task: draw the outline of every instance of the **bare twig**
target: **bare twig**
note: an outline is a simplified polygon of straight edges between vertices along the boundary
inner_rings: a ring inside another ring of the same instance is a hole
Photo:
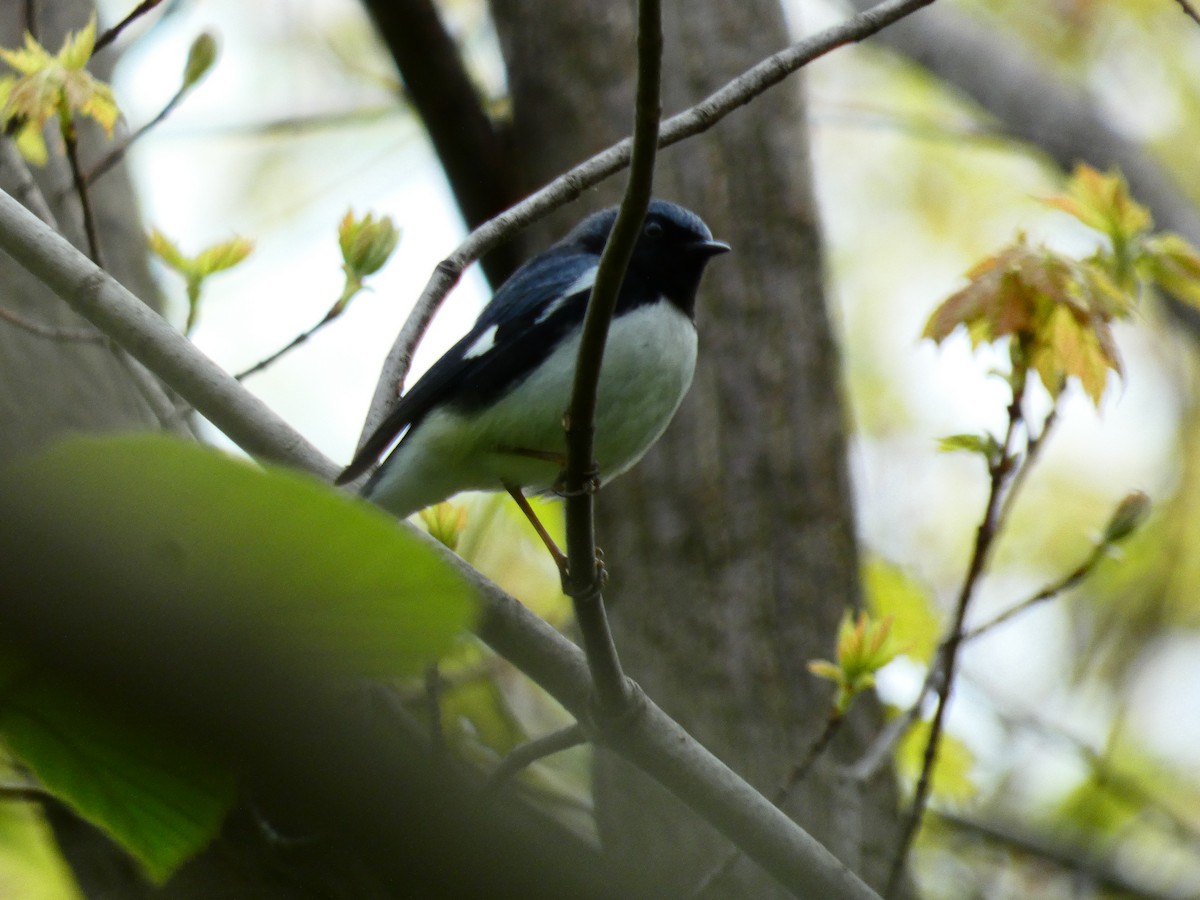
[[[54,341],[99,343],[104,344],[110,340],[101,332],[94,329],[75,329],[50,326],[31,321],[8,309],[0,306],[0,319],[39,337]]]
[[[1072,588],[1085,579],[1106,556],[1110,545],[1102,542],[1097,544],[1083,561],[1072,571],[1057,581],[1048,585],[1026,599],[965,633],[962,640],[967,641],[974,639],[1033,607],[1041,603],[1051,599]]]
[[[1176,0],[1176,1],[1186,15],[1199,25],[1200,25],[1200,15],[1188,0]]]
[[[1114,892],[1120,896],[1148,900],[1182,900],[1186,897],[1195,897],[1190,891],[1166,892],[1149,885],[1136,883],[1114,863],[1112,854],[1094,847],[1069,845],[1063,842],[1061,835],[1038,835],[1022,829],[1018,825],[983,822],[946,812],[938,812],[938,822],[946,827],[1023,854],[1036,857],[1059,868],[1085,876],[1091,888],[1105,892]]]
[[[998,520],[998,531],[1010,516],[1016,498],[1021,492],[1021,487],[1038,458],[1047,438],[1057,422],[1059,403],[1055,400],[1037,435],[1027,435],[1025,451],[1019,464],[1014,471],[1001,507]]]
[[[565,578],[594,682],[598,712],[612,717],[623,713],[631,697],[610,631],[602,596],[603,572],[596,554],[592,481],[595,477],[593,446],[598,383],[609,328],[625,273],[651,198],[661,107],[660,95],[662,46],[661,7],[659,0],[639,0],[637,36],[638,59],[634,133],[628,185],[611,233],[601,257],[582,329],[566,429],[567,452],[564,482],[568,569]]]
[[[99,266],[103,266],[94,217],[87,186],[81,170],[78,156],[77,135],[75,124],[64,111],[60,116],[60,125],[68,162],[70,167],[75,190],[80,202],[84,229],[91,259]]]
[[[586,743],[587,739],[581,726],[576,722],[559,730],[527,742],[515,748],[505,756],[497,767],[490,775],[483,789],[485,795],[493,795],[504,784],[525,768],[542,759]]]
[[[187,94],[194,88],[195,84],[183,84],[156,115],[133,132],[118,146],[111,150],[84,175],[84,182],[89,186],[122,161],[134,143],[163,121],[172,113]]]
[[[429,719],[429,735],[431,756],[436,760],[446,760],[446,740],[441,701],[446,686],[442,679],[439,667],[436,662],[427,667],[424,677],[425,700]]]
[[[336,319],[343,309],[334,307],[316,324],[298,335],[283,347],[241,372],[234,375],[235,380],[240,381],[267,368],[279,359],[300,345],[304,343],[316,333]]]
[[[93,50],[93,55],[113,43],[126,28],[139,18],[148,13],[160,4],[163,0],[142,0],[126,17],[98,37],[95,42]]]
[[[871,779],[888,760],[895,745],[917,719],[929,694],[940,683],[944,673],[942,660],[950,639],[948,635],[939,645],[938,653],[915,700],[904,713],[890,720],[861,758],[848,771],[849,776],[860,782]],[[1094,547],[1080,564],[1066,575],[989,620],[964,633],[961,638],[961,643],[972,641],[1030,608],[1053,598],[1074,587],[1089,575],[1105,556],[1111,544],[1101,543]],[[1018,476],[1033,461],[1033,456],[1026,453],[1021,470],[1014,474],[1009,486],[1010,495],[1017,488]]]
[[[586,189],[606,179],[630,164],[631,140],[627,138],[558,177],[510,209],[471,232],[452,254],[439,263],[386,357],[359,443],[367,440],[398,398],[416,346],[438,307],[471,263],[524,227],[579,196]],[[749,102],[812,61],[840,47],[864,39],[933,2],[929,0],[885,0],[874,7],[768,57],[697,104],[663,122],[659,131],[658,148],[665,148],[711,128],[729,114]]]
[[[885,896],[893,896],[900,884],[909,850],[920,826],[928,800],[948,704],[952,692],[959,651],[964,638],[963,627],[967,611],[998,533],[1002,496],[1013,467],[1015,434],[1023,421],[1022,405],[1026,382],[1026,370],[1018,364],[1014,353],[1014,370],[1011,375],[1012,398],[1008,408],[1008,425],[1000,453],[989,464],[990,486],[984,514],[976,532],[973,550],[959,594],[951,626],[935,666],[941,670],[937,688],[937,699],[910,813],[905,821],[891,867]]]

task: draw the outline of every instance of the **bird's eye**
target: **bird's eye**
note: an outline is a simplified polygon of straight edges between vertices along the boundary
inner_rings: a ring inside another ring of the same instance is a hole
[[[649,222],[644,229],[644,234],[648,237],[653,238],[657,238],[661,236],[663,232],[663,226],[657,222]]]

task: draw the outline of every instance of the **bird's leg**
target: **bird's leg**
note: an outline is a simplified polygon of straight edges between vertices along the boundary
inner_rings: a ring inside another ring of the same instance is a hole
[[[518,486],[505,483],[505,488],[529,521],[554,560],[565,585],[567,576],[567,557],[559,548],[536,514],[528,500]]]

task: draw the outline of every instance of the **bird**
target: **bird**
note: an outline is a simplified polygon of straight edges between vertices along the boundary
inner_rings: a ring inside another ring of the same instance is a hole
[[[389,447],[395,446],[361,489],[362,496],[400,519],[466,490],[509,491],[554,553],[553,547],[524,498],[524,492],[549,493],[556,487],[567,456],[564,417],[569,406],[584,317],[603,249],[616,221],[616,206],[584,217],[565,237],[522,265],[499,287],[470,330],[419,378],[362,446],[336,481],[343,485],[363,475]],[[598,382],[594,438],[597,488],[631,468],[666,429],[691,384],[697,355],[696,296],[707,262],[731,248],[717,239],[698,215],[676,204],[656,198],[650,202],[616,302]]]

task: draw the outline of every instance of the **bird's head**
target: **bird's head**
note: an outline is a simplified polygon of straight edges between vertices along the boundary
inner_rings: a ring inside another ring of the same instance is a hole
[[[708,226],[694,213],[676,204],[657,199],[650,202],[630,263],[630,268],[690,316],[694,315],[696,294],[705,265],[713,256],[729,251],[729,245],[714,239]],[[618,210],[614,207],[589,216],[578,225],[567,239],[597,254],[601,253],[615,223]]]

